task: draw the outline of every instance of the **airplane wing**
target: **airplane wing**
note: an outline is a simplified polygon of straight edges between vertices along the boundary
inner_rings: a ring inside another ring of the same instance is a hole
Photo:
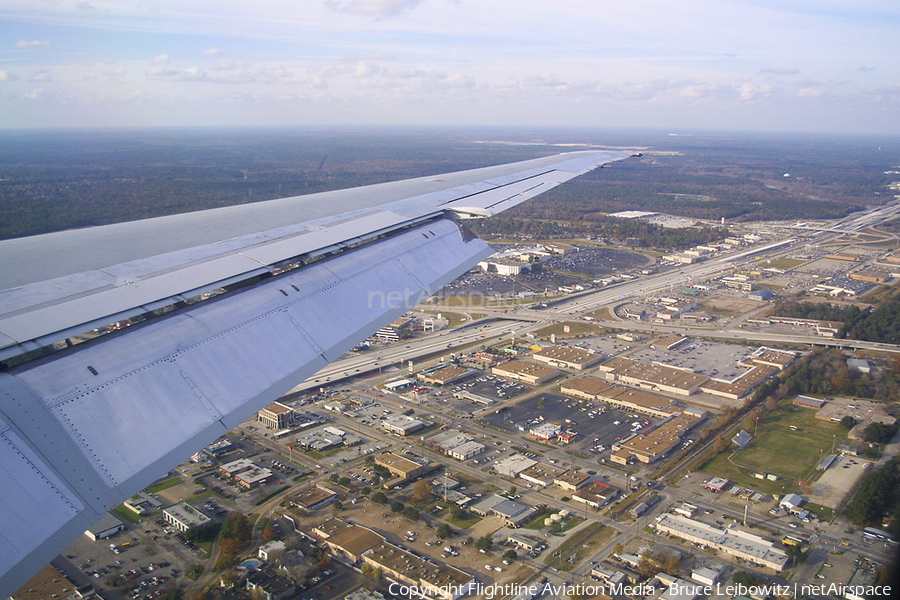
[[[437,176],[4,241],[0,242],[0,358],[6,362],[0,378],[0,596],[8,596],[106,513],[222,435],[491,254],[490,248],[460,224],[466,219],[493,215],[599,166],[631,156],[630,152],[586,151]]]

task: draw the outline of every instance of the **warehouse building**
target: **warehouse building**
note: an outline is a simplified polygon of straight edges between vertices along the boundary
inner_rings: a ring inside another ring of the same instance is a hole
[[[579,490],[572,495],[572,499],[597,509],[614,500],[619,495],[620,490],[614,487],[604,483],[595,481],[589,485]]]
[[[428,465],[423,465],[401,456],[391,453],[376,455],[375,460],[376,464],[388,469],[393,476],[398,477],[405,481],[411,480],[427,472],[429,469]]]
[[[780,573],[787,565],[789,560],[785,552],[775,547],[775,543],[762,537],[736,528],[728,529],[716,527],[681,515],[665,513],[656,518],[654,526],[658,534],[675,536],[693,543],[702,544],[724,553],[744,560],[753,565],[772,569]]]
[[[110,512],[106,512],[102,518],[90,528],[85,531],[85,535],[93,541],[107,538],[125,529],[125,527],[122,521]]]
[[[605,363],[599,367],[601,371],[605,372],[607,381],[619,381],[654,391],[659,391],[679,396],[688,396],[699,392],[702,384],[709,380],[707,376],[666,366],[647,363],[623,357],[617,357]]]
[[[597,364],[601,361],[603,356],[583,349],[560,346],[549,346],[533,353],[532,357],[535,361],[556,367],[577,370],[584,370]]]
[[[473,370],[456,366],[451,364],[437,367],[423,371],[417,374],[417,378],[425,383],[433,385],[449,385],[463,380],[471,376],[474,372]]]
[[[546,382],[562,374],[560,371],[525,361],[513,360],[498,366],[492,367],[491,373],[510,379],[524,382],[530,385],[538,385]]]
[[[452,566],[433,562],[420,557],[389,543],[385,542],[363,553],[362,558],[363,562],[381,571],[386,576],[408,585],[421,589],[427,596],[444,600],[454,600],[471,593],[475,585],[475,577]]]
[[[567,491],[573,492],[588,484],[591,480],[591,476],[581,472],[572,470],[568,470],[556,476],[553,483],[558,487]]]
[[[603,402],[619,408],[661,418],[668,418],[671,414],[668,410],[672,405],[672,400],[649,392],[612,384],[596,377],[586,376],[568,382],[562,385],[560,389],[561,393],[580,399],[585,399],[595,402]]]
[[[553,466],[538,463],[518,473],[518,477],[524,480],[540,487],[545,487],[553,483],[554,479],[562,474],[567,470]]]
[[[312,531],[325,545],[331,554],[343,562],[353,564],[361,560],[362,554],[384,542],[384,538],[374,531],[363,526],[349,523],[337,518],[332,518],[314,527]]]

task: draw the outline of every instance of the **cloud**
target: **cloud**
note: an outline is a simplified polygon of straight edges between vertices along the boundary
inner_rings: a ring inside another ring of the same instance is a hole
[[[378,18],[394,16],[407,11],[410,11],[423,2],[421,0],[328,0],[324,3],[328,8],[340,12],[370,16]]]
[[[204,81],[208,79],[206,73],[197,67],[190,67],[179,69],[168,68],[161,66],[152,68],[147,74],[148,78],[153,79],[170,81],[195,82]]]
[[[17,80],[18,76],[15,75],[4,69],[5,70],[0,70],[0,82],[13,81]]]
[[[798,93],[799,97],[820,97],[825,94],[825,90],[818,86],[808,86],[810,87],[801,88]]]
[[[168,55],[163,53],[156,56],[152,61],[153,64],[165,64],[169,62],[169,58]]]
[[[396,60],[396,57],[382,53],[358,53],[354,54],[350,54],[345,56],[340,59],[343,62],[355,63],[364,60],[386,60],[391,61]]]
[[[46,91],[42,88],[36,88],[24,94],[25,98],[33,100],[40,100],[46,96]]]
[[[787,75],[796,75],[800,73],[799,69],[793,68],[763,68],[759,70],[760,74]]]
[[[24,49],[37,48],[46,48],[50,46],[49,41],[43,41],[37,40],[31,41],[21,40],[15,44],[16,48]]]
[[[865,65],[860,65],[856,70],[859,72],[868,72],[874,70],[874,67],[869,67]]]
[[[371,77],[379,73],[381,69],[378,65],[370,61],[359,61],[356,67],[355,77],[364,78]]]
[[[224,53],[221,49],[212,47],[202,51],[202,54],[208,56],[219,56]]]
[[[734,86],[734,90],[737,94],[739,99],[745,101],[751,101],[755,100],[760,96],[766,96],[771,94],[775,90],[774,86],[768,83],[760,84],[749,82]]]
[[[77,5],[78,9],[82,11],[88,11],[88,12],[96,10],[95,6],[88,2],[82,2]]]

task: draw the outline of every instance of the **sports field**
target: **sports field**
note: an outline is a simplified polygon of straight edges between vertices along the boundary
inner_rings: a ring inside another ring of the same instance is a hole
[[[755,438],[746,449],[735,451],[734,445],[704,466],[703,471],[709,474],[728,478],[737,483],[763,492],[780,493],[795,486],[795,481],[801,478],[812,479],[816,474],[815,469],[824,457],[832,453],[832,448],[847,442],[847,430],[836,423],[814,419],[815,410],[795,407],[787,403],[761,419]],[[773,473],[793,482],[761,480],[751,476],[755,472]],[[752,428],[748,433],[754,434]]]

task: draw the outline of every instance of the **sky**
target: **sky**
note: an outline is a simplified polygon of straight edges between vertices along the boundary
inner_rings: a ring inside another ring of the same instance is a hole
[[[659,0],[581,1],[507,0],[1,0],[0,5],[0,128],[192,126],[282,126],[351,124],[636,127],[681,131],[697,129],[900,134],[900,3],[896,0],[697,0],[676,3]]]

